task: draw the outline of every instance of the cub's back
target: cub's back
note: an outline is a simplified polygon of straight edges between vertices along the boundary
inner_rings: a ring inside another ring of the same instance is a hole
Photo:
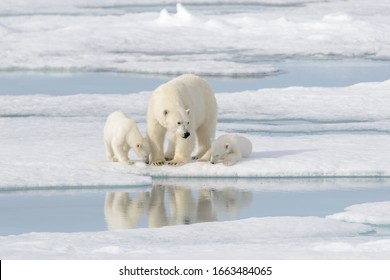
[[[112,134],[117,133],[123,131],[129,131],[136,125],[135,121],[129,118],[126,114],[121,111],[115,111],[108,116],[105,126],[104,131],[105,135],[108,134]]]

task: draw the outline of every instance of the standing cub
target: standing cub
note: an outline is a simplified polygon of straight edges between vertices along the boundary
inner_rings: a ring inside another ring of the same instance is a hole
[[[242,136],[235,134],[224,134],[212,142],[210,150],[199,160],[204,161],[209,161],[213,164],[222,161],[224,165],[230,166],[241,160],[242,157],[249,157],[252,151],[252,144],[250,140]]]
[[[132,164],[128,156],[128,153],[131,147],[139,158],[146,163],[149,163],[149,158],[150,150],[148,140],[142,136],[135,121],[131,119],[124,113],[120,111],[115,111],[108,116],[104,129],[104,140],[106,156],[109,161],[117,161]]]

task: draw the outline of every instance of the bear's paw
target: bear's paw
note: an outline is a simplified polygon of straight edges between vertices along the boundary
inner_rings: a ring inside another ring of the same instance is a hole
[[[157,160],[159,161],[155,161],[151,162],[151,165],[157,166],[161,166],[165,164],[165,161],[161,160]]]

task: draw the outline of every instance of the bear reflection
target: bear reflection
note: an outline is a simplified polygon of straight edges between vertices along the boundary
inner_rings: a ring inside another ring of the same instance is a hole
[[[191,224],[204,222],[217,221],[219,215],[237,216],[244,207],[248,206],[251,201],[252,197],[251,193],[228,188],[218,190],[204,188],[197,191],[188,188],[173,186],[154,185],[150,191],[131,194],[124,192],[110,192],[106,194],[104,213],[108,229],[129,229],[141,226],[142,219],[145,215],[148,227],[159,227],[171,225]]]
[[[106,194],[104,211],[105,219],[107,223],[108,229],[127,229],[137,227],[144,212],[150,200],[149,193],[146,192],[140,193],[134,198],[131,198],[127,192],[110,192]]]

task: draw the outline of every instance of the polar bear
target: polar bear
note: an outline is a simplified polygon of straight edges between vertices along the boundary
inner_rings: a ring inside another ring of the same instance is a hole
[[[121,111],[115,111],[108,116],[104,129],[104,140],[106,156],[109,161],[118,161],[132,164],[133,162],[129,160],[128,153],[131,147],[139,158],[146,163],[149,163],[149,159],[150,149],[148,140],[142,136],[135,121],[129,118],[126,114]]]
[[[198,152],[195,158],[200,158],[207,152],[211,145],[211,138],[214,138],[216,128],[217,114],[217,103],[212,89],[206,81],[195,75],[189,74],[184,74],[158,87],[153,93],[148,104],[147,119],[147,136],[149,140],[151,151],[151,164],[156,165],[163,165],[167,159],[169,165],[180,165],[189,162],[194,149],[197,135],[198,145]],[[164,142],[167,131],[170,133],[167,151],[164,156]]]
[[[231,133],[222,135],[212,142],[210,150],[199,160],[202,161],[209,161],[213,164],[221,160],[224,165],[230,166],[234,164],[239,161],[243,157],[249,157],[252,151],[252,144],[250,140],[242,136],[235,134],[229,134]]]

